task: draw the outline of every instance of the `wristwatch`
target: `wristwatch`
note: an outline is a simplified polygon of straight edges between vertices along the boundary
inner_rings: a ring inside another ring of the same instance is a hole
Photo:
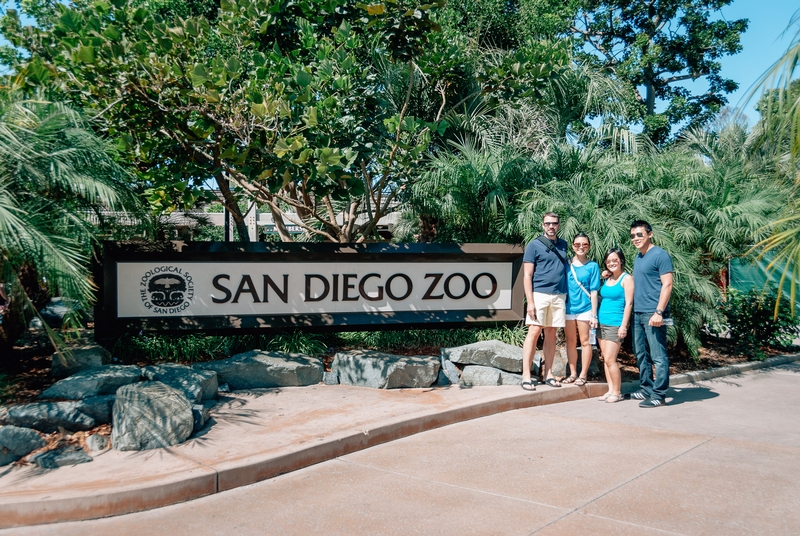
[[[655,313],[660,316],[663,316],[663,310],[661,309],[656,309]]]

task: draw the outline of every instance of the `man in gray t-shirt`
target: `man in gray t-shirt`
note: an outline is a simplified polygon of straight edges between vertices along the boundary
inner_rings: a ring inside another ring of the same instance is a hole
[[[631,239],[638,252],[634,261],[633,345],[640,373],[640,390],[632,394],[632,398],[640,400],[640,407],[658,407],[665,404],[665,396],[669,383],[669,364],[666,346],[666,326],[664,320],[669,317],[669,302],[673,286],[673,265],[669,254],[652,243],[652,228],[646,221],[638,220],[631,224]]]

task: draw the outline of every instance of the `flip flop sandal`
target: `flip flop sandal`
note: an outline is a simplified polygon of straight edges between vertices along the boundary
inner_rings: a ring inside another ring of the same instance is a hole
[[[611,395],[612,394],[608,392],[606,393],[597,399],[599,401],[603,402],[607,400]]]
[[[564,378],[560,380],[562,384],[570,384],[575,383],[578,378],[574,376],[570,376]]]
[[[523,390],[530,391],[535,391],[536,389],[534,383],[531,381],[526,381],[521,383],[521,388],[522,386]]]
[[[575,385],[578,386],[582,386],[586,385],[587,381],[586,379],[582,378],[577,378],[574,382]]]
[[[562,387],[562,385],[554,378],[550,378],[545,381],[545,384],[551,387]]]
[[[615,395],[611,395],[604,401],[607,403],[614,403],[618,402],[623,399],[622,398],[621,396]]]

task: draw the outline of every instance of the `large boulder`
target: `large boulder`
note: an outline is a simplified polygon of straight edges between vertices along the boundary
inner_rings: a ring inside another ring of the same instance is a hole
[[[522,381],[522,374],[517,374],[509,373],[504,371],[500,371],[500,377],[501,385],[521,385]]]
[[[74,402],[76,409],[80,412],[89,416],[94,419],[96,425],[105,424],[110,424],[112,419],[112,411],[115,399],[115,395],[103,395],[90,397]]]
[[[228,359],[197,364],[193,365],[194,369],[213,371],[217,373],[219,383],[226,383],[234,390],[312,385],[320,383],[323,378],[324,367],[321,360],[300,354],[254,350],[249,352],[236,355]]]
[[[428,387],[436,382],[440,365],[439,358],[435,356],[402,356],[367,350],[354,350],[336,353],[331,367],[333,372],[337,374],[341,384],[385,389],[396,388],[407,388]]]
[[[461,384],[465,386],[495,386],[502,385],[501,375],[501,371],[496,368],[477,365],[468,365],[463,369],[461,379]]]
[[[80,431],[92,429],[96,424],[95,419],[81,411],[78,402],[40,402],[18,405],[9,407],[5,420],[7,424],[22,427],[35,429],[45,433],[52,433],[58,431],[60,427],[70,431]]]
[[[448,359],[454,363],[465,365],[478,365],[496,368],[509,372],[522,373],[522,348],[504,343],[497,340],[490,341],[482,341],[454,348],[443,348],[441,352],[443,360]]]
[[[167,447],[184,442],[191,435],[194,425],[192,406],[183,392],[157,381],[149,381],[122,386],[118,391],[113,410],[112,447],[119,450],[144,450]]]
[[[44,447],[46,443],[44,439],[33,429],[7,425],[9,426],[0,426],[0,466],[6,465],[15,461],[35,450]]]
[[[145,367],[142,371],[144,377],[152,381],[160,381],[169,386],[183,391],[190,402],[197,403],[216,397],[218,388],[217,373],[212,370],[205,370],[177,364],[168,363],[159,365]]]
[[[141,379],[141,370],[138,366],[109,365],[101,367],[95,367],[81,371],[56,383],[39,395],[39,398],[59,398],[71,400],[78,400],[92,396],[113,394],[122,386],[137,382]]]
[[[91,343],[86,343],[68,348],[68,353],[63,354],[59,352],[53,353],[51,368],[54,377],[61,378],[69,376],[83,370],[96,367],[101,367],[111,363],[111,355],[106,349],[98,345]]]

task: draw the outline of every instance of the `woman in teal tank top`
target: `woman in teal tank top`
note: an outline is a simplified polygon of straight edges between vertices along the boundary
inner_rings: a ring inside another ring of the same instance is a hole
[[[619,248],[612,248],[606,254],[604,261],[605,267],[611,274],[600,290],[601,302],[598,315],[600,327],[598,336],[601,355],[604,365],[606,378],[609,386],[609,391],[598,400],[613,403],[621,400],[621,373],[616,359],[622,342],[627,334],[627,328],[632,312],[634,284],[632,277],[624,271],[625,263],[624,253]]]

